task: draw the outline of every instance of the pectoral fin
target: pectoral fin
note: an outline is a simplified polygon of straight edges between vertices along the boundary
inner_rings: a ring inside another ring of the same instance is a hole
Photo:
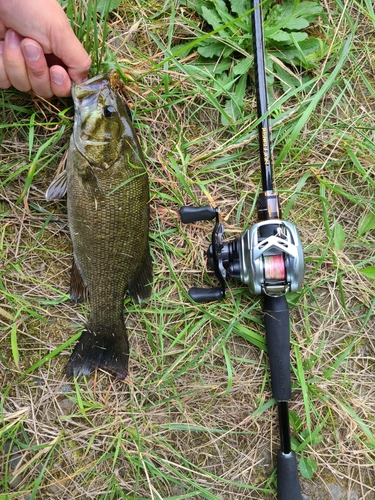
[[[57,200],[62,198],[66,194],[67,190],[67,173],[64,169],[57,177],[55,177],[45,193],[45,197],[47,201]]]

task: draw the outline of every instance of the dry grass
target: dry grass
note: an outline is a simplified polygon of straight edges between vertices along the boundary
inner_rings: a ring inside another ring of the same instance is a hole
[[[183,63],[167,59],[161,45],[167,43],[171,12],[152,2],[137,4],[136,13],[125,1],[120,16],[112,16],[107,39],[121,67],[132,77],[127,84],[141,141],[148,160],[152,198],[151,244],[155,265],[155,284],[152,299],[141,309],[126,298],[127,322],[131,343],[130,379],[121,383],[100,372],[86,380],[65,380],[61,372],[89,306],[73,306],[67,296],[71,255],[65,203],[46,203],[43,194],[63,158],[71,127],[70,102],[57,100],[50,104],[12,91],[3,92],[0,156],[1,191],[0,282],[3,299],[0,308],[1,443],[3,451],[0,479],[0,499],[195,499],[230,500],[275,498],[275,454],[279,447],[277,415],[271,397],[259,300],[250,297],[245,289],[232,282],[225,302],[205,305],[191,303],[186,291],[193,285],[216,283],[211,273],[205,271],[205,253],[212,228],[208,222],[182,226],[177,211],[183,203],[216,204],[226,219],[226,237],[233,238],[254,221],[254,201],[259,185],[254,96],[250,88],[246,100],[247,116],[233,127],[221,125],[219,109],[201,92],[200,81],[185,73]],[[274,125],[275,154],[285,151],[275,173],[285,217],[298,227],[305,248],[306,272],[304,290],[290,298],[292,307],[292,358],[294,391],[291,403],[294,444],[299,458],[303,457],[318,465],[312,480],[302,479],[302,489],[309,499],[375,499],[374,474],[375,424],[373,282],[359,272],[373,262],[375,245],[373,230],[358,234],[363,215],[374,213],[373,189],[374,123],[373,23],[367,3],[361,11],[356,3],[338,4],[326,5],[330,13],[322,22],[321,31],[331,46],[315,72],[316,86],[284,101],[279,107],[282,119]],[[283,150],[308,105],[327,81],[350,30],[350,19],[358,23],[341,71],[309,113],[293,143]],[[178,6],[172,43],[191,35],[193,14]],[[27,197],[17,203],[29,175],[32,181]],[[215,93],[213,82],[205,81],[205,91]],[[129,28],[140,19],[130,36]]]

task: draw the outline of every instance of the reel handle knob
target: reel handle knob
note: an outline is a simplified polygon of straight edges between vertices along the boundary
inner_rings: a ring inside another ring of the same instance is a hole
[[[189,206],[183,206],[179,211],[182,223],[191,223],[204,220],[211,220],[215,218],[218,211],[210,206],[195,207]]]
[[[194,287],[189,290],[189,294],[192,299],[196,302],[207,302],[218,301],[224,299],[225,293],[222,288],[198,288]]]

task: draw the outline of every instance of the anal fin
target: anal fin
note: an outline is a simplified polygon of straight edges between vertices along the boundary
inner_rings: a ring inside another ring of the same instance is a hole
[[[141,302],[149,297],[151,293],[152,289],[153,276],[152,261],[150,253],[149,246],[147,246],[145,254],[137,271],[132,279],[129,284],[129,292],[132,298],[137,302]]]
[[[74,258],[71,271],[70,290],[69,289],[71,299],[75,304],[85,302],[88,297],[88,288],[85,283],[83,279],[82,275],[76,263]]]

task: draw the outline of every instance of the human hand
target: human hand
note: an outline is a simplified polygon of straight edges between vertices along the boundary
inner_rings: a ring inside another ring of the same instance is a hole
[[[55,95],[63,97],[70,95],[71,87],[71,80],[79,84],[88,74],[92,60],[74,34],[63,10],[56,0],[35,0],[31,1],[17,0],[0,0],[0,88],[8,88],[12,85],[20,91],[27,91],[32,90],[41,97],[49,98]]]

